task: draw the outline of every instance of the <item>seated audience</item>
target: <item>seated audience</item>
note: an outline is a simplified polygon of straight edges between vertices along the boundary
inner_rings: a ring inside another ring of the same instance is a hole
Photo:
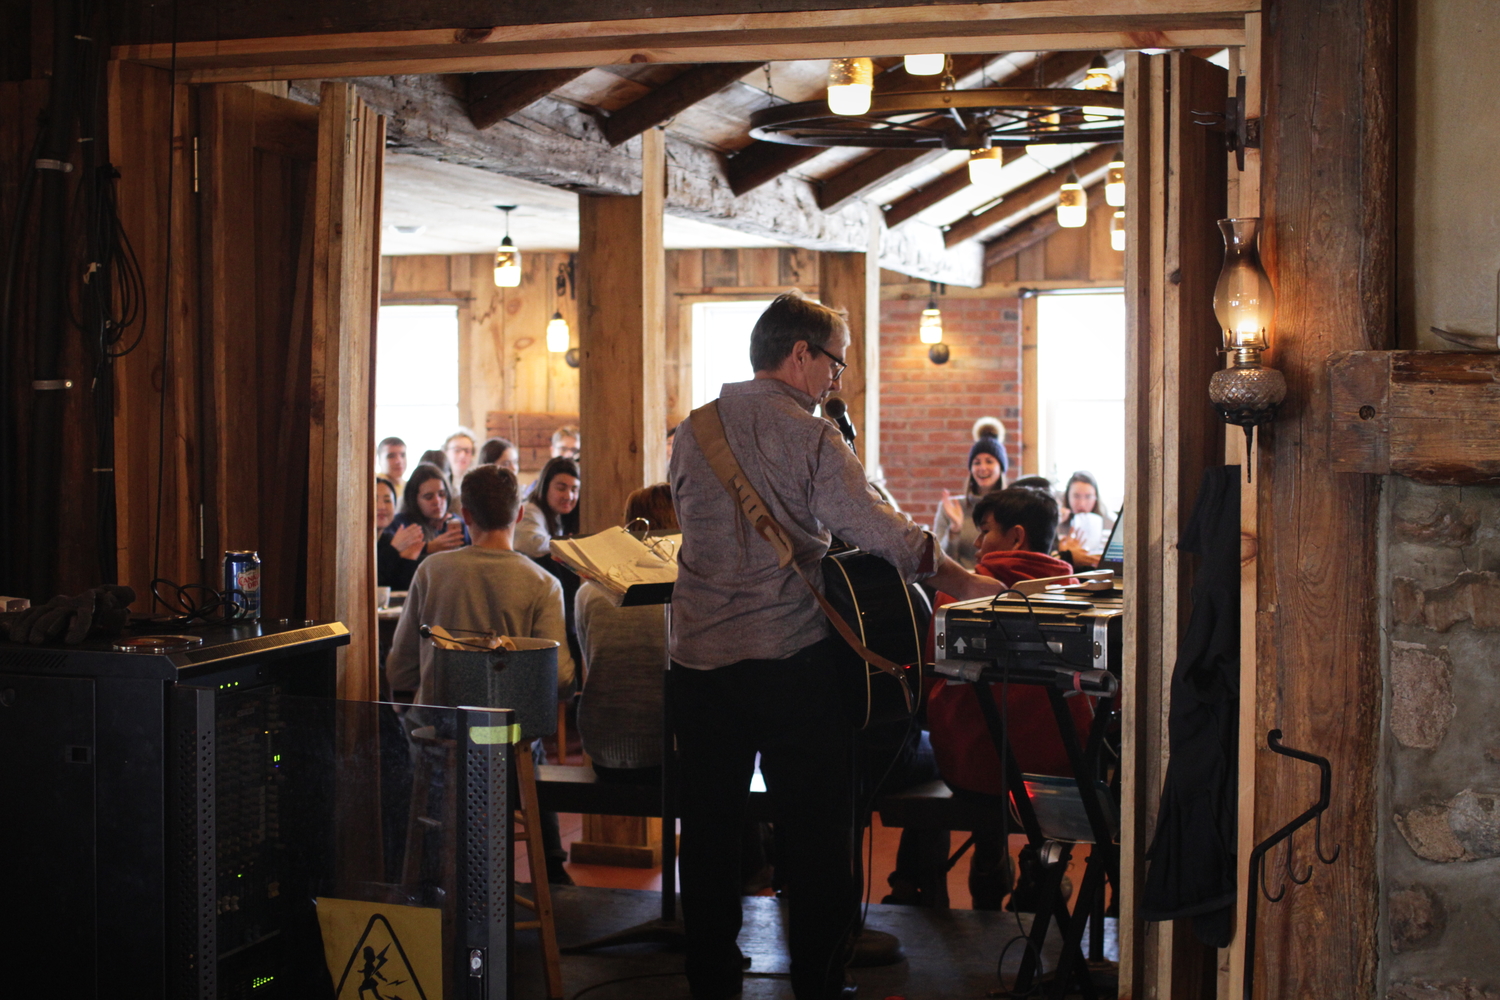
[[[580,452],[581,438],[579,428],[573,425],[565,425],[557,429],[553,434],[551,440],[551,457],[555,458],[562,457],[576,460]]]
[[[443,445],[443,451],[448,460],[451,482],[461,489],[460,483],[474,461],[476,450],[475,438],[473,432],[461,427],[446,438]]]
[[[661,776],[663,674],[666,660],[665,606],[616,607],[609,591],[595,582],[584,582],[575,596],[575,617],[585,679],[578,714],[578,727],[584,752],[589,755],[601,780],[656,784]],[[628,527],[638,518],[646,519],[655,535],[679,532],[668,484],[662,483],[633,492],[627,500],[623,524]]]
[[[406,485],[400,510],[383,533],[377,548],[377,575],[381,586],[390,586],[395,590],[407,590],[418,566],[429,555],[458,548],[469,543],[467,529],[460,519],[450,514],[448,484],[442,472],[434,465],[423,463],[418,465]],[[421,530],[421,538],[413,538],[407,533],[405,547],[396,548],[397,534],[410,525]]]
[[[576,534],[578,525],[577,507],[580,485],[578,464],[571,458],[555,457],[544,466],[525,504],[521,520],[516,531],[516,549],[534,559],[548,554],[551,540]]]
[[[1020,580],[1069,575],[1071,566],[1047,554],[1054,542],[1058,516],[1056,500],[1036,489],[1014,487],[988,494],[976,503],[973,514],[980,528],[978,573],[1012,585]],[[939,683],[932,688],[927,707],[933,749],[942,777],[957,794],[1000,795],[1003,769],[977,699],[984,694],[977,685]],[[1018,764],[1024,773],[1068,776],[1072,773],[1046,690],[1034,685],[1012,684],[1004,691],[1001,685],[991,685]],[[969,879],[975,909],[998,909],[1010,883],[1008,854],[997,833],[976,834]],[[1077,728],[1085,734],[1093,719],[1090,699],[1080,696],[1068,700]],[[953,599],[940,592],[938,606]]]
[[[404,487],[404,478],[407,465],[406,443],[399,437],[388,437],[381,440],[377,447],[377,473],[392,482],[398,497]]]
[[[465,476],[461,513],[473,536],[472,546],[437,554],[417,568],[398,624],[385,670],[394,696],[415,691],[416,702],[424,705],[432,668],[432,644],[422,640],[418,629],[424,624],[455,630],[491,631],[508,636],[557,640],[559,689],[571,687],[575,669],[565,636],[562,588],[554,578],[513,549],[513,535],[519,504],[519,488],[514,474],[492,466],[480,466]],[[549,882],[569,884],[555,814],[542,818]],[[541,740],[533,745],[533,755],[540,755]]]
[[[394,558],[381,558],[381,547],[395,554],[412,549],[425,541],[421,526],[417,524],[408,524],[393,531],[389,539],[381,538],[396,516],[397,496],[395,488],[388,479],[377,477],[375,481],[375,513],[377,556],[377,585],[404,590],[410,579],[410,574],[406,575],[400,588],[393,583],[400,562],[399,555]],[[416,564],[413,559],[412,566],[413,571]]]
[[[420,457],[419,464],[431,464],[440,470],[445,477],[451,476],[451,469],[446,452],[435,449],[431,449],[424,452]]]
[[[975,440],[968,457],[969,476],[964,496],[955,498],[945,490],[933,526],[935,540],[946,554],[968,570],[974,570],[978,555],[975,545],[977,529],[973,522],[972,509],[977,500],[992,489],[1002,486],[1007,459],[1003,443],[1004,425],[993,418],[982,418],[974,426]]]
[[[504,437],[491,437],[484,442],[480,449],[479,460],[480,464],[491,465],[507,469],[513,473],[518,473],[518,450],[514,444]]]
[[[1070,562],[1074,567],[1085,568],[1097,566],[1108,538],[1109,530],[1114,525],[1114,519],[1099,497],[1097,482],[1091,473],[1079,470],[1070,477],[1064,491],[1060,517],[1058,544],[1059,557]]]

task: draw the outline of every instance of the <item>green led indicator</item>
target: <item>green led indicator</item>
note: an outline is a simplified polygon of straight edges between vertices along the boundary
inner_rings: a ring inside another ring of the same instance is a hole
[[[273,757],[273,761],[278,762],[282,759],[280,754],[275,754]]]
[[[257,989],[272,982],[275,977],[273,976],[261,976],[252,978],[252,989]]]

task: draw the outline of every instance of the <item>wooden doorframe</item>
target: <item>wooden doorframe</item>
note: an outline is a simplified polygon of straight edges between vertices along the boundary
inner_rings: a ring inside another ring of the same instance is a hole
[[[1265,165],[1266,262],[1282,302],[1278,343],[1269,359],[1287,374],[1293,396],[1260,455],[1247,540],[1258,554],[1243,576],[1242,603],[1253,690],[1246,750],[1269,723],[1295,720],[1287,741],[1321,749],[1307,713],[1369,681],[1368,665],[1378,654],[1377,626],[1365,596],[1376,566],[1373,535],[1347,511],[1372,516],[1377,487],[1369,477],[1340,478],[1325,466],[1328,399],[1318,386],[1328,351],[1384,346],[1390,335],[1394,207],[1391,197],[1394,0],[1280,0],[1263,45],[1267,115]],[[1157,4],[1138,0],[1062,0],[748,15],[743,14],[504,27],[491,30],[391,32],[118,47],[115,59],[164,65],[175,58],[180,80],[195,82],[596,66],[628,62],[704,62],[951,51],[1229,46],[1257,52],[1260,3],[1183,0]],[[1276,968],[1257,978],[1304,992],[1368,996],[1374,985],[1376,911],[1372,813],[1361,818],[1360,807],[1373,802],[1376,727],[1367,708],[1336,728],[1334,757],[1354,805],[1335,803],[1335,837],[1349,830],[1345,857],[1360,867],[1298,890],[1300,897],[1262,927]],[[1275,766],[1258,750],[1251,766],[1261,794],[1243,809],[1242,839],[1300,809],[1301,785],[1278,786]],[[1300,947],[1292,922],[1331,914],[1339,915],[1321,948]],[[1274,491],[1309,498],[1311,511],[1273,504]],[[1310,248],[1307,233],[1327,236],[1332,225],[1336,239]],[[1122,996],[1132,995],[1132,979],[1122,976]],[[1329,614],[1347,626],[1329,630]]]

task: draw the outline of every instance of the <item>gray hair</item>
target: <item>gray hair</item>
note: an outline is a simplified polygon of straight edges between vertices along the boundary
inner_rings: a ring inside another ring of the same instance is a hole
[[[847,314],[811,300],[799,291],[793,290],[777,297],[758,319],[751,333],[750,360],[755,371],[771,371],[777,369],[792,352],[797,341],[804,341],[811,347],[822,348],[840,330],[847,330]]]

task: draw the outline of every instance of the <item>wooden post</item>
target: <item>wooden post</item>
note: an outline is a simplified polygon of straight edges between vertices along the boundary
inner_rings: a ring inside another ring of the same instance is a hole
[[[1389,348],[1393,337],[1395,5],[1391,0],[1281,0],[1263,23],[1262,257],[1278,296],[1276,322],[1267,363],[1283,371],[1289,391],[1276,422],[1262,434],[1255,486],[1259,503],[1256,771],[1256,832],[1261,838],[1305,809],[1318,796],[1317,770],[1266,750],[1266,730],[1281,727],[1286,745],[1330,758],[1334,779],[1322,842],[1343,847],[1337,864],[1319,865],[1307,885],[1292,885],[1281,903],[1260,905],[1255,975],[1261,997],[1375,994],[1379,910],[1376,829],[1381,816],[1376,786],[1381,705],[1377,538],[1379,480],[1371,475],[1337,472],[1326,451],[1332,410],[1325,362],[1333,352]],[[1310,833],[1301,833],[1297,856],[1311,856]]]
[[[628,493],[664,478],[666,418],[665,361],[665,255],[661,228],[665,189],[664,133],[652,128],[641,135],[643,192],[635,196],[579,196],[580,234],[577,273],[579,304],[581,473],[581,531],[586,535],[620,523]]]
[[[824,252],[819,254],[819,298],[823,304],[848,311],[850,344],[844,360],[850,365],[842,377],[842,388],[838,394],[847,401],[849,417],[858,432],[857,449],[860,458],[869,475],[876,474],[879,464],[879,227],[871,216],[869,249],[864,252]]]
[[[373,445],[374,318],[379,298],[379,225],[385,118],[372,114],[347,83],[323,83],[319,116],[312,288],[313,301],[311,391],[312,403],[309,457],[307,605],[310,618],[342,620],[352,635],[340,663],[338,696],[351,700],[372,700],[377,696],[374,550],[368,540],[373,537]]]

